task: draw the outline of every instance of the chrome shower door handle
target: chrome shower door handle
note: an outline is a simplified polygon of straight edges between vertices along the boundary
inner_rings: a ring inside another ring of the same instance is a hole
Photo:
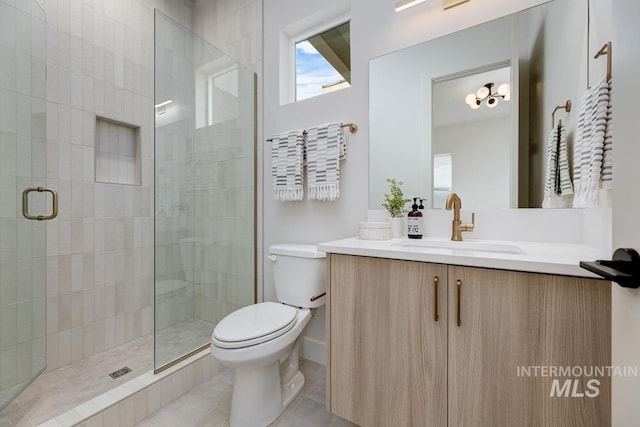
[[[51,220],[57,217],[58,211],[58,195],[56,191],[45,187],[32,187],[24,190],[22,194],[22,213],[25,218],[31,220],[36,220],[40,221],[47,220]],[[43,192],[49,192],[52,196],[52,213],[49,215],[30,215],[29,211],[28,200],[28,194],[35,191],[40,193]]]

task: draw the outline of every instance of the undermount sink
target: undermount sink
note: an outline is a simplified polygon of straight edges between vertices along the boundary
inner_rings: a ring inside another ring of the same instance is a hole
[[[405,239],[392,245],[399,246],[418,250],[422,250],[430,252],[453,253],[466,253],[466,254],[487,252],[490,253],[515,254],[520,255],[525,253],[518,245],[485,242],[463,241],[429,240],[427,239]]]

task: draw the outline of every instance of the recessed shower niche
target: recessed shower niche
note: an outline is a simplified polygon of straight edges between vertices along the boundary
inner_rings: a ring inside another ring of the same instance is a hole
[[[96,117],[95,136],[95,182],[134,185],[141,185],[140,148],[139,136],[140,127],[100,117]]]

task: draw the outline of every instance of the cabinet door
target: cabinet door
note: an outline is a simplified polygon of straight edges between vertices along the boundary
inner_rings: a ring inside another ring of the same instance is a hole
[[[599,280],[463,267],[449,267],[449,407],[448,414],[449,426],[463,427],[478,426],[552,426],[601,427],[610,425],[611,386],[609,377],[572,376],[581,371],[586,375],[591,368],[611,366],[610,284]],[[572,375],[562,376],[558,370],[569,367]],[[599,386],[592,382],[589,389],[587,381],[598,380]],[[460,312],[458,308],[458,290],[460,290]],[[461,322],[458,326],[458,311]]]
[[[329,262],[329,289],[328,328],[330,332],[328,365],[328,410],[361,426],[446,426],[446,356],[447,342],[446,265],[331,254]],[[439,278],[438,302],[439,320],[435,320],[434,277]]]

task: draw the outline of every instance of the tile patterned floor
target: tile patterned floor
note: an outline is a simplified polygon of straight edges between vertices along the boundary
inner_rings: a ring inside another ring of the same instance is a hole
[[[173,427],[177,426],[188,427],[228,427],[228,423],[233,379],[233,370],[226,369],[210,380],[200,385],[137,425],[139,427]],[[329,413],[325,410],[325,366],[306,360],[301,360],[300,367],[306,378],[305,387],[301,393],[275,422],[270,425],[273,427],[346,427],[355,425]]]
[[[141,338],[58,369],[42,374],[0,413],[0,427],[28,427],[37,425],[69,410],[97,396],[154,368],[154,338],[151,334]],[[158,339],[162,344],[158,350],[158,359],[168,361],[180,356],[210,341],[214,325],[197,319],[191,319],[159,332]],[[133,371],[115,380],[107,375],[125,366]]]
[[[210,342],[215,325],[197,318],[192,318],[159,331],[156,335],[155,359],[156,361],[155,366],[162,366]]]
[[[151,334],[126,344],[95,355],[64,367],[42,374],[0,413],[0,427],[27,427],[37,425],[117,386],[153,369],[153,335]],[[133,371],[117,379],[112,379],[108,374],[125,366],[129,367]]]
[[[43,374],[0,413],[0,427],[31,427],[39,424],[119,385],[153,369],[153,336],[149,335],[124,345],[104,352],[62,368]],[[177,399],[138,425],[145,427],[209,427],[228,426],[234,370],[224,369],[221,373]],[[352,426],[354,425],[327,412],[325,408],[325,366],[302,359],[299,367],[306,377],[305,387],[301,393],[271,426],[277,427],[335,427]],[[133,372],[114,380],[107,374],[125,366],[131,368]],[[167,346],[165,350],[171,352],[175,350],[175,346]],[[197,330],[204,331],[208,325],[201,325]]]

